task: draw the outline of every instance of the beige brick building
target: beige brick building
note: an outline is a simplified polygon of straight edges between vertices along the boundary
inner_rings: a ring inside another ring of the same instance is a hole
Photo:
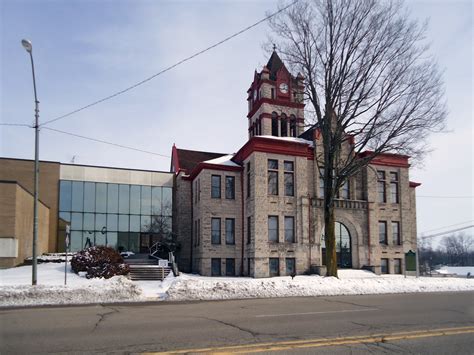
[[[304,131],[303,77],[291,76],[275,51],[267,64],[259,73],[255,72],[253,81],[248,91],[248,141],[233,155],[179,149],[173,145],[171,169],[176,175],[174,201],[174,222],[173,229],[180,239],[182,247],[179,257],[179,267],[184,271],[191,271],[206,275],[216,275],[264,277],[315,272],[324,273],[323,208],[322,190],[324,185],[314,156],[320,153],[321,142],[316,126]],[[370,165],[351,178],[341,190],[336,205],[336,230],[338,263],[341,268],[368,268],[378,273],[403,273],[405,269],[405,253],[416,250],[416,221],[415,188],[420,184],[409,182],[409,165],[407,156],[384,154],[378,156]]]

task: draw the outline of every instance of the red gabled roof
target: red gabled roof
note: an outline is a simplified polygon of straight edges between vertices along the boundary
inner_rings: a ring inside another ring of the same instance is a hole
[[[183,149],[179,149],[173,144],[172,160],[172,164],[176,173],[180,171],[184,171],[185,173],[190,174],[197,165],[201,162],[217,158],[226,155],[225,153],[208,152],[189,150]]]

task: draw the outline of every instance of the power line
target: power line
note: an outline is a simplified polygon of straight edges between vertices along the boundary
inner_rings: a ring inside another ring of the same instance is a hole
[[[418,195],[415,197],[420,198],[418,197],[425,198],[438,198],[443,199],[441,198],[452,199],[465,199],[463,198],[469,199],[473,199],[474,197],[474,196],[442,196],[424,195]]]
[[[468,229],[474,227],[474,223],[473,225],[471,225],[455,229],[443,232],[438,233],[436,234],[425,236],[419,237],[422,239],[432,238],[435,237],[447,234],[452,233],[463,230]]]
[[[180,65],[212,49],[249,30],[268,20],[292,6],[299,0],[294,1],[285,7],[270,15],[247,27],[235,33],[212,45],[190,56],[185,58],[180,61],[141,81],[115,93],[84,106],[58,117],[44,122],[39,126],[44,126],[48,124],[65,118],[91,107],[113,98],[129,91],[135,88]]]
[[[470,220],[468,221],[462,222],[454,224],[441,227],[429,230],[422,232],[422,234],[439,230],[444,229],[450,227],[452,227],[462,225],[468,223],[473,222],[474,220]]]
[[[48,127],[44,127],[41,129],[44,129],[76,137],[92,141],[109,145],[122,148],[140,152],[158,156],[168,158],[170,158],[170,156],[158,153],[140,149],[111,142],[106,141],[99,139],[88,137],[56,129],[55,129]]]
[[[27,127],[32,128],[32,126],[27,124],[17,123],[0,123],[0,126],[14,126]]]

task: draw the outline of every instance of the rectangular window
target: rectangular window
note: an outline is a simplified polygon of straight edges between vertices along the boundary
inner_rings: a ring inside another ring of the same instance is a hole
[[[296,275],[295,258],[286,258],[286,274],[287,276]]]
[[[275,89],[273,88],[271,88],[271,99],[275,99]]]
[[[130,185],[119,184],[119,213],[122,214],[129,214],[130,210]]]
[[[231,244],[229,245],[235,244],[235,219],[226,218],[226,244]]]
[[[400,230],[400,226],[399,222],[392,222],[392,240],[394,245],[401,245]]]
[[[279,136],[279,122],[277,117],[272,115],[272,121],[271,125],[272,129],[272,136]]]
[[[149,186],[141,186],[141,214],[151,215],[151,187]]]
[[[341,188],[340,195],[341,198],[344,199],[350,199],[349,181],[347,180],[346,180]]]
[[[294,217],[289,217],[285,216],[284,220],[285,234],[285,242],[288,243],[295,243],[294,223]]]
[[[269,159],[268,162],[268,194],[271,195],[278,195],[278,160]]]
[[[390,172],[390,184],[391,198],[391,202],[394,203],[399,203],[399,195],[398,190],[399,192],[398,185],[398,173],[394,172]]]
[[[251,242],[251,217],[249,217],[251,216],[247,217],[247,244],[250,244]]]
[[[402,266],[401,259],[397,258],[395,259],[394,260],[394,273],[397,274],[402,274]]]
[[[284,178],[285,192],[285,196],[294,196],[294,163],[289,161],[285,161],[284,164]]]
[[[278,232],[278,216],[268,216],[268,238],[269,242],[271,242],[278,243],[279,239]]]
[[[130,190],[130,214],[140,214],[140,199],[141,187],[138,185],[131,185]]]
[[[211,221],[211,243],[214,244],[221,244],[221,219],[219,218],[212,218]]]
[[[247,164],[247,197],[250,197],[251,193],[250,192],[251,185],[250,176],[250,169],[251,165],[249,161]]]
[[[381,273],[383,274],[387,274],[389,273],[388,266],[388,259],[384,258],[382,258],[381,261]]]
[[[383,171],[377,171],[378,183],[377,181],[378,191],[378,202],[381,203],[386,203],[386,193],[385,176],[385,172]]]
[[[269,271],[270,277],[278,276],[280,275],[279,268],[279,259],[277,258],[269,258]]]
[[[160,187],[152,187],[151,200],[151,213],[154,215],[161,215],[162,213],[162,188]]]
[[[221,259],[219,258],[212,258],[211,261],[211,275],[214,276],[221,276]]]
[[[387,222],[385,221],[379,221],[379,243],[382,244],[387,245]]]
[[[324,179],[324,168],[320,167],[319,168],[319,174],[320,172],[319,179],[319,196],[320,198],[324,198],[324,192],[325,188]]]
[[[118,191],[118,185],[116,184],[108,184],[107,199],[107,213],[117,213],[118,211],[118,196],[119,198]]]
[[[211,197],[214,198],[221,198],[221,177],[217,175],[212,175],[211,178]]]
[[[235,259],[231,258],[227,258],[226,261],[226,276],[235,276]]]
[[[227,176],[225,177],[226,187],[226,191],[225,193],[226,199],[235,199],[235,177],[231,176]]]

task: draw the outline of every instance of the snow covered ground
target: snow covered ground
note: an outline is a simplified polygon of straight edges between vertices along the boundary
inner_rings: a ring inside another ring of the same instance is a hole
[[[435,272],[441,275],[448,275],[467,276],[468,272],[473,278],[474,276],[474,266],[455,267],[453,266],[444,266],[439,269],[434,271]]]
[[[197,275],[182,274],[178,277],[168,276],[163,282],[155,281],[141,281],[133,282],[122,276],[114,277],[110,279],[87,279],[73,273],[68,266],[67,286],[64,286],[64,263],[38,264],[38,286],[31,286],[31,266],[0,270],[0,306],[12,306],[128,302],[156,301],[165,300],[177,301],[198,300],[212,300],[277,297],[346,295],[424,292],[463,291],[474,291],[474,278],[455,278],[405,277],[401,275],[388,275],[378,276],[368,271],[360,270],[339,270],[339,278],[312,276],[280,277],[261,279],[235,277],[205,277]]]

